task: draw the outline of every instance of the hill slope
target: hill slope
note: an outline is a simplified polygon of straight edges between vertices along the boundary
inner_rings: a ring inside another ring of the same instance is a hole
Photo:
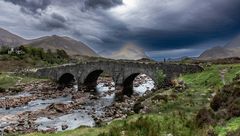
[[[54,51],[54,50],[58,49],[62,49],[66,51],[69,55],[77,55],[94,56],[98,56],[95,52],[86,45],[83,43],[75,40],[68,37],[62,37],[56,35],[50,36],[40,38],[32,41],[35,41],[31,43],[28,45],[35,47],[42,48],[46,50],[50,49]]]
[[[85,44],[79,41],[77,41],[68,37],[62,37],[54,35],[55,36],[49,36],[43,37],[36,39],[31,40],[27,40],[21,37],[11,33],[4,29],[0,28],[0,46],[5,46],[16,47],[22,45],[30,46],[29,45],[36,47],[46,49],[44,50],[50,49],[54,51],[54,50],[58,49],[62,49],[66,51],[69,55],[77,55],[96,56],[100,56],[97,54]]]
[[[29,43],[29,41],[21,37],[11,33],[1,28],[0,29],[0,46],[8,46],[15,47],[20,45]]]

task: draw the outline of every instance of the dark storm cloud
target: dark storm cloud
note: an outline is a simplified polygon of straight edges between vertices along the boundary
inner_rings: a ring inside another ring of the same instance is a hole
[[[232,26],[226,25],[228,26],[221,27],[214,29],[209,29],[209,31],[202,30],[200,29],[197,31],[181,31],[172,31],[152,30],[153,29],[148,30],[134,31],[136,32],[129,33],[128,37],[124,37],[127,39],[134,39],[134,41],[143,47],[148,50],[174,49],[189,48],[194,48],[193,45],[197,45],[197,44],[215,40],[221,40],[225,39],[225,40],[235,36],[235,35],[239,34],[240,30],[240,27],[237,25],[230,25]]]
[[[49,0],[5,0],[3,1],[14,3],[12,4],[18,5],[20,6],[22,11],[29,14],[36,14],[40,12],[37,10],[43,10],[47,8],[51,3],[51,1]]]
[[[205,1],[193,0],[127,0],[68,0],[70,1],[62,0],[3,0],[20,6],[21,10],[34,18],[34,25],[32,25],[35,29],[42,30],[48,33],[50,29],[52,32],[62,30],[61,33],[72,36],[87,43],[97,51],[100,52],[103,50],[111,51],[121,48],[126,42],[132,42],[142,47],[147,51],[172,50],[180,49],[183,52],[191,51],[196,48],[210,48],[213,44],[205,44],[210,42],[228,40],[240,33],[240,0],[209,0]],[[120,6],[121,10],[116,10],[118,6]],[[158,52],[154,52],[155,56]]]
[[[97,7],[105,8],[105,9],[113,7],[119,5],[123,4],[122,0],[86,0],[85,3],[86,8],[99,8]]]
[[[130,40],[136,42],[144,48],[148,50],[161,50],[176,49],[195,48],[194,45],[198,45],[206,42],[220,40],[225,40],[231,38],[240,33],[240,0],[232,0],[228,1],[222,0],[210,0],[206,2],[200,1],[194,1],[190,4],[183,10],[179,12],[174,12],[170,11],[163,14],[160,11],[157,15],[156,9],[144,12],[144,14],[151,15],[144,24],[144,26],[136,27],[132,30],[128,32],[124,32],[116,37],[122,37],[124,41]],[[135,18],[129,21],[130,22],[138,24],[141,23],[141,18],[141,14],[137,15],[131,14]],[[211,45],[208,45],[208,49]]]
[[[44,18],[43,17],[37,25],[36,28],[40,30],[48,30],[46,31],[57,29],[67,29],[67,19],[60,15],[56,13],[51,14],[49,17]]]
[[[5,0],[3,1],[14,3],[12,4],[18,5],[20,6],[22,11],[29,14],[39,14],[41,11],[46,9],[49,5],[54,4],[52,5],[57,4],[66,5],[71,4],[82,5],[79,7],[83,10],[101,8],[107,9],[110,8],[115,7],[115,6],[123,4],[122,1],[123,0],[72,0],[68,1],[64,0]]]
[[[113,31],[119,29],[119,27],[123,27],[120,23],[116,21],[111,17],[107,14],[103,13],[105,12],[103,11],[116,6],[122,4],[122,0],[71,0],[66,2],[66,0],[4,0],[4,1],[12,3],[12,4],[20,6],[21,11],[26,14],[30,15],[34,18],[35,18],[37,23],[32,26],[36,26],[36,29],[45,31],[57,29],[69,29],[69,31],[72,31],[72,34],[76,34],[76,36],[79,36],[83,34],[77,30],[75,29],[77,28],[70,28],[73,27],[78,23],[81,24],[81,22],[86,22],[87,25],[81,26],[87,28],[89,24],[87,24],[87,23],[91,21],[92,25],[99,24],[97,25],[102,24],[100,25],[105,26],[104,22],[108,24],[108,31]],[[67,12],[73,12],[73,14],[68,14],[69,18],[71,18],[76,22],[70,22],[73,20],[67,20],[62,14],[64,13],[48,13],[47,8],[51,6],[56,6],[60,9],[59,12],[63,9],[67,10]],[[94,26],[90,26],[89,29],[93,28]],[[78,10],[74,11],[76,6]],[[115,29],[114,26],[118,26]],[[100,8],[100,10],[97,9]],[[71,25],[73,26],[68,26]]]

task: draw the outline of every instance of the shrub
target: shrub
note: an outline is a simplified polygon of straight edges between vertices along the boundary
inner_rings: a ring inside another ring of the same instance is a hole
[[[206,125],[213,125],[215,122],[214,118],[215,114],[214,113],[211,109],[210,109],[205,108],[201,109],[198,113],[196,117],[196,120],[198,127],[204,127]]]
[[[28,63],[35,65],[40,61],[47,62],[45,63],[52,64],[61,64],[67,62],[70,58],[68,54],[63,50],[61,50],[57,49],[56,52],[52,52],[51,50],[44,51],[44,49],[40,48],[36,48],[29,46],[21,46],[14,49],[21,52],[21,53],[17,54],[19,53],[13,52],[12,54],[8,55],[8,50],[11,48],[7,47],[2,47],[0,50],[0,54],[2,54],[7,55],[7,59],[8,61],[10,57],[11,58],[15,60],[23,60]],[[4,60],[3,58],[2,60]]]
[[[8,52],[10,48],[11,47],[3,46],[0,48],[0,54],[8,54]]]
[[[157,84],[158,86],[162,86],[164,83],[166,76],[163,71],[164,70],[158,70],[156,73]]]
[[[238,117],[240,116],[240,98],[238,98],[234,100],[231,104],[231,106],[230,104],[228,108],[228,112],[230,116],[231,117],[235,117],[233,116]]]

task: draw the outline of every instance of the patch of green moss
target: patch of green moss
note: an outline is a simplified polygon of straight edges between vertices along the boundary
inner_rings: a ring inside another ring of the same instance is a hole
[[[239,129],[240,127],[240,117],[236,118],[234,118],[228,121],[225,125],[221,126],[216,126],[214,130],[217,135],[220,136],[227,136],[228,133],[233,132]]]

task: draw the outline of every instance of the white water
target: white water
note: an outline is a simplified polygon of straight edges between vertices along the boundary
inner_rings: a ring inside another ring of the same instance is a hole
[[[139,93],[137,94],[142,95],[147,91],[149,91],[153,89],[154,87],[154,82],[149,82],[144,84],[143,84],[138,87],[134,87],[134,92]]]
[[[0,108],[0,115],[16,115],[20,113],[22,113],[28,111],[36,111],[42,109],[44,109],[50,105],[56,103],[70,103],[71,101],[71,97],[61,97],[54,99],[43,100],[37,99],[39,100],[30,101],[27,105],[19,107],[13,108],[8,109],[10,110],[3,109],[5,108]]]
[[[155,85],[154,81],[150,78],[148,76],[147,78],[145,74],[142,74],[138,76],[141,78],[142,77],[146,77],[144,81],[145,82],[141,84],[137,87],[133,87],[134,92],[142,96],[146,91],[152,91],[150,90],[154,89]]]
[[[87,113],[95,113],[96,116],[99,116],[104,114],[103,108],[110,105],[114,102],[115,93],[110,94],[112,95],[104,94],[106,93],[110,90],[108,89],[110,88],[106,86],[102,83],[100,83],[96,88],[101,97],[97,100],[88,101],[86,104],[81,107],[85,109],[80,109],[73,112],[73,113],[57,117],[53,118],[54,119],[49,119],[45,117],[38,118],[35,122],[35,123],[39,125],[38,128],[38,130],[48,130],[49,128],[53,128],[57,130],[58,131],[63,131],[62,129],[62,125],[66,125],[69,127],[65,130],[71,130],[77,128],[81,126],[87,126],[91,127],[95,126],[95,122],[92,117]],[[112,91],[114,91],[116,89],[113,87],[111,88],[110,89]],[[94,111],[93,109],[94,107]]]
[[[70,130],[78,128],[80,126],[90,126],[90,127],[95,125],[95,123],[91,116],[86,113],[87,112],[81,111],[75,111],[74,113],[65,115],[58,117],[53,118],[55,119],[49,119],[45,117],[41,117],[36,120],[35,123],[39,125],[38,128],[38,130],[48,130],[50,128],[54,128],[58,130],[56,131],[62,131],[62,125],[66,125],[68,126],[67,130]]]
[[[40,99],[29,102],[27,105],[19,107],[13,108],[11,108],[7,110],[4,108],[0,108],[0,128],[3,128],[11,124],[17,123],[18,116],[21,113],[28,111],[36,111],[41,109],[45,109],[48,106],[54,103],[70,103],[71,101],[71,97],[58,97],[60,98],[44,100],[40,100]],[[30,95],[17,94],[19,95],[10,96],[12,97],[11,98],[23,97],[29,96]],[[1,99],[5,99],[7,97],[3,98]],[[10,98],[8,95],[7,98],[8,98]]]
[[[11,96],[12,95],[1,97],[0,96],[0,100],[8,99],[9,97],[9,99],[13,98],[24,97],[33,96],[31,94],[27,92],[22,92],[24,93],[18,93],[17,95],[13,95]]]

